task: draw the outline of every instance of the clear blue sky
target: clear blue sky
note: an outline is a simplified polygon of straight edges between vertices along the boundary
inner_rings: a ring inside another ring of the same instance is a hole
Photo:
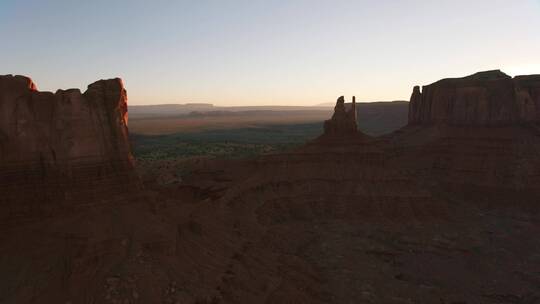
[[[32,77],[42,91],[76,87],[84,89],[89,83],[102,78],[120,77],[124,79],[131,104],[206,102],[222,105],[260,105],[264,104],[307,105],[334,101],[338,95],[354,95],[364,101],[408,99],[413,85],[430,83],[440,78],[466,75],[481,70],[500,68],[511,75],[540,73],[540,0],[440,0],[436,1],[400,0],[389,1],[337,0],[228,0],[154,1],[0,0],[0,74],[23,74]]]

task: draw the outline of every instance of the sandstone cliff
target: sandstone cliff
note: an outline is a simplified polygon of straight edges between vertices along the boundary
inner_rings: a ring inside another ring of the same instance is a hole
[[[537,203],[540,198],[540,162],[537,157],[540,150],[540,75],[520,76],[513,78],[497,70],[477,73],[463,78],[444,79],[422,88],[414,87],[409,106],[409,122],[407,126],[389,136],[392,142],[396,159],[395,166],[410,168],[423,183],[431,185],[438,193],[448,193],[467,200],[471,204],[485,203],[491,206],[498,205],[507,207],[516,205],[534,210],[540,210]]]
[[[418,86],[414,88],[409,105],[409,124],[436,124],[465,125],[482,125],[486,126],[501,125],[507,125],[519,123],[540,123],[540,75],[520,76],[513,78],[498,70],[491,71],[481,72],[465,77],[444,79],[423,87],[421,92]]]
[[[55,93],[38,91],[31,79],[23,76],[0,76],[0,189],[3,194],[0,198],[0,222],[19,220],[52,215],[61,210],[69,209],[79,205],[90,205],[108,202],[122,196],[124,192],[132,194],[138,183],[133,170],[127,128],[127,96],[121,79],[101,80],[89,85],[86,92],[82,93],[77,89],[59,90]]]

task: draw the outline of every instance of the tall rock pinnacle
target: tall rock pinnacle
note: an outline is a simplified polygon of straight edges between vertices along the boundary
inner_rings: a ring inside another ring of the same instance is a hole
[[[324,126],[324,134],[353,134],[357,133],[357,122],[356,103],[354,95],[351,104],[346,104],[343,95],[337,99],[336,105],[334,109],[334,113],[331,119],[325,121]]]

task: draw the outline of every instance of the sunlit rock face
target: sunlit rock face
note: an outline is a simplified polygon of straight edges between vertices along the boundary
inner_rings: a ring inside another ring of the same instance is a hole
[[[494,126],[510,125],[517,123],[540,123],[540,75],[518,76],[513,78],[498,70],[481,72],[462,78],[452,78],[444,79],[423,87],[421,93],[419,87],[415,87],[410,101],[409,124],[438,124],[461,125]]]
[[[23,76],[0,75],[0,189],[3,194],[0,198],[0,222],[9,222],[51,216],[60,211],[83,205],[101,204],[116,200],[122,200],[123,193],[133,193],[133,187],[137,187],[138,183],[132,168],[132,158],[128,139],[127,120],[127,94],[120,79],[100,80],[88,86],[87,92],[82,93],[77,89],[59,90],[55,93],[38,91],[31,79]]]

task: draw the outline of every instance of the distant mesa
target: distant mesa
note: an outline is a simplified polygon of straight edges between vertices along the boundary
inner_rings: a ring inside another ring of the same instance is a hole
[[[185,106],[190,106],[207,107],[213,107],[214,105],[210,103],[186,103]]]
[[[345,103],[344,96],[340,96],[337,101],[334,109],[334,113],[331,119],[324,122],[324,134],[353,134],[357,133],[357,120],[356,101],[354,95],[352,99],[352,103]]]
[[[421,91],[417,85],[414,89],[410,100],[408,121],[410,125],[435,124],[464,125],[481,125],[485,126],[500,125],[507,125],[519,123],[540,123],[540,75],[518,76],[513,78],[499,70],[493,70],[478,73],[462,78],[452,78],[444,79],[423,87]]]

